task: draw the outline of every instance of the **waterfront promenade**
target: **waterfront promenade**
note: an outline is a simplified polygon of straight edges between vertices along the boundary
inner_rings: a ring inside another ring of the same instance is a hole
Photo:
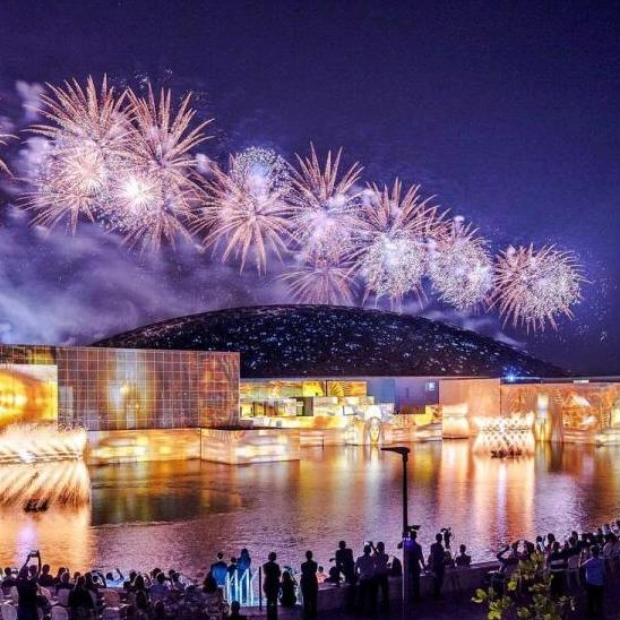
[[[325,610],[319,605],[319,618],[329,620],[352,620],[362,618],[368,618],[396,620],[445,620],[457,618],[461,620],[486,620],[487,614],[486,607],[482,604],[473,603],[472,599],[476,586],[471,585],[461,589],[446,591],[441,600],[436,601],[425,595],[420,602],[409,604],[407,610],[403,611],[402,602],[397,598],[392,600],[392,607],[390,612],[379,611],[372,615],[364,615],[354,612],[347,612],[344,608]],[[607,570],[606,575],[603,619],[608,620],[620,620],[620,568],[616,566],[614,570]],[[572,581],[567,593],[575,598],[575,610],[568,613],[567,620],[585,620],[589,617],[586,609],[585,590]],[[296,620],[302,618],[302,611],[299,605],[292,609],[279,608],[279,620]],[[249,620],[260,620],[266,618],[266,609],[252,608],[245,608],[243,612]]]

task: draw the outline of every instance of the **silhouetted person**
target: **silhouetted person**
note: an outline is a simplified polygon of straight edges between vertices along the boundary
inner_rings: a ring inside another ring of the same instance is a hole
[[[31,552],[28,556],[25,563],[19,571],[16,581],[16,586],[18,593],[18,601],[17,610],[19,620],[38,620],[38,584],[37,580],[41,567],[41,561],[39,552]],[[37,558],[38,562],[38,567],[32,565],[28,565],[30,558]]]
[[[552,544],[550,553],[547,558],[547,565],[551,575],[550,592],[551,596],[556,597],[561,596],[564,592],[565,576],[565,572],[567,568],[567,557],[563,550],[560,547],[560,543],[556,540]]]
[[[275,552],[270,552],[268,556],[268,561],[263,566],[263,591],[266,596],[267,620],[277,620],[278,614],[278,596],[280,588],[280,583],[281,571],[279,566],[276,562],[277,557]]]
[[[346,599],[346,605],[348,610],[352,610],[355,604],[355,585],[357,580],[355,570],[355,564],[352,549],[348,548],[345,541],[340,540],[335,556],[336,567],[345,580],[349,587]]]
[[[582,563],[585,574],[585,584],[587,600],[587,611],[590,616],[599,617],[603,617],[603,600],[604,578],[604,561],[600,556],[599,546],[593,545],[590,550],[591,556]]]
[[[375,593],[381,593],[381,604],[384,610],[388,611],[390,606],[389,591],[389,575],[390,571],[389,562],[389,555],[385,551],[385,546],[383,542],[378,542],[374,551],[375,565]]]
[[[410,599],[413,601],[420,601],[420,579],[421,573],[425,566],[424,558],[421,545],[417,542],[417,532],[414,530],[409,533],[409,537],[404,542],[404,551],[407,555],[408,567],[408,576],[410,580]]]
[[[242,548],[239,555],[237,562],[237,568],[240,578],[244,574],[246,570],[251,570],[251,557],[247,548]]]
[[[300,583],[303,601],[303,618],[306,620],[315,620],[317,617],[318,581],[317,576],[318,564],[313,559],[312,551],[308,550],[305,555],[307,560],[301,564],[301,574]]]
[[[222,552],[217,552],[217,560],[211,565],[210,569],[211,573],[215,579],[218,587],[223,587],[225,586],[227,571],[228,568],[226,563],[223,558],[224,556]]]
[[[228,619],[233,620],[247,620],[246,616],[240,613],[240,603],[237,601],[233,601],[230,605],[230,612],[227,617]]]
[[[85,587],[86,581],[85,576],[80,576],[77,580],[74,588],[70,591],[68,599],[68,605],[70,612],[70,617],[77,620],[94,609],[94,602],[89,590]]]
[[[398,557],[392,556],[391,564],[390,569],[390,575],[394,577],[403,577],[403,570],[402,563]]]
[[[359,606],[359,610],[362,614],[367,610],[372,614],[376,609],[376,594],[375,569],[376,565],[375,558],[372,554],[371,556],[372,548],[370,544],[366,544],[363,549],[363,554],[356,559],[355,566],[356,574],[358,578]]]
[[[230,581],[230,594],[234,601],[240,598],[240,591],[238,579],[238,571],[237,558],[231,556],[230,563],[227,567],[227,576]]]
[[[289,571],[283,570],[280,586],[280,603],[283,607],[290,608],[295,607],[297,601],[296,592],[296,582]]]
[[[335,554],[335,558],[336,566],[348,584],[355,584],[356,579],[355,572],[355,564],[352,549],[346,547],[346,542],[343,540],[339,542],[339,547]]]
[[[470,567],[471,563],[471,556],[466,553],[466,545],[462,544],[459,547],[459,552],[455,558],[454,562],[457,567]]]
[[[442,589],[445,573],[445,550],[442,543],[443,539],[443,535],[439,532],[435,538],[435,542],[430,546],[429,567],[431,571],[432,583],[432,595],[434,599],[439,599],[441,596],[441,587]]]
[[[39,586],[47,588],[52,588],[54,585],[54,576],[50,572],[51,568],[49,564],[44,564],[42,567],[41,572],[39,576],[38,581]]]

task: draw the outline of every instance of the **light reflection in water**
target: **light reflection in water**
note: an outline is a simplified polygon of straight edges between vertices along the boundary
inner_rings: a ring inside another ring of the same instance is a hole
[[[20,563],[30,547],[41,548],[44,560],[55,566],[68,563],[73,570],[94,566],[130,568],[177,567],[192,575],[204,570],[220,549],[228,558],[247,546],[258,564],[275,548],[282,563],[298,566],[309,547],[326,567],[339,539],[344,538],[359,553],[364,540],[384,540],[390,551],[395,551],[402,524],[402,461],[398,456],[367,447],[304,449],[302,462],[269,463],[238,467],[192,461],[110,466],[91,469],[92,505],[79,510],[52,508],[44,513],[25,513],[17,507],[0,507],[0,563]],[[592,527],[620,516],[615,512],[620,502],[620,447],[538,445],[534,456],[502,460],[474,454],[466,440],[413,444],[409,465],[409,522],[421,524],[420,540],[426,549],[440,527],[453,527],[453,543],[466,542],[476,560],[493,558],[498,542],[554,531],[560,537],[573,528]]]

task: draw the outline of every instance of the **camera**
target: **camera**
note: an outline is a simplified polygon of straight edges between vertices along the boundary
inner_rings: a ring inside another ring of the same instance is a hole
[[[29,557],[37,557],[39,554],[39,550],[31,550],[29,553]]]

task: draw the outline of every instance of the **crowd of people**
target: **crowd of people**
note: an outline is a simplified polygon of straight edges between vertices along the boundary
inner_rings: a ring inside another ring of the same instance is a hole
[[[542,556],[545,569],[551,576],[550,587],[550,594],[557,598],[565,594],[569,576],[573,575],[577,584],[583,583],[586,593],[586,602],[587,612],[594,617],[602,616],[605,571],[620,563],[620,519],[612,523],[606,524],[598,528],[593,532],[578,532],[574,529],[561,540],[553,533],[537,537],[535,541],[519,540],[503,545],[497,555],[500,567],[493,575],[493,586],[501,590],[506,579],[522,560],[527,560],[535,554]]]
[[[257,573],[248,550],[244,549],[227,563],[220,551],[201,580],[190,579],[173,569],[166,571],[156,568],[145,574],[132,571],[125,575],[118,569],[106,572],[92,571],[81,574],[62,566],[53,574],[49,565],[42,564],[39,552],[30,553],[21,569],[5,568],[1,586],[3,594],[17,604],[18,620],[38,620],[41,609],[45,618],[52,618],[53,606],[62,605],[71,620],[120,617],[106,612],[107,608],[122,609],[122,615],[136,620],[205,619],[231,618],[241,620],[245,617],[238,599],[243,597],[239,589],[243,578]],[[290,566],[280,567],[274,551],[260,567],[262,578],[261,588],[269,620],[277,620],[279,607],[302,606],[304,620],[316,620],[318,611],[317,602],[319,584],[347,585],[346,600],[347,608],[371,615],[379,609],[388,610],[390,606],[389,577],[403,575],[403,565],[397,556],[388,554],[384,542],[366,541],[358,557],[342,539],[330,561],[329,572],[315,561],[312,551],[308,550],[298,572]],[[582,579],[586,587],[588,609],[594,616],[601,611],[605,562],[620,562],[620,520],[589,533],[572,532],[561,541],[552,533],[537,537],[535,541],[520,540],[502,546],[497,554],[499,569],[490,573],[492,587],[501,588],[519,562],[539,552],[551,577],[551,594],[560,597],[565,591],[567,571],[576,570],[578,584]],[[438,531],[426,554],[418,541],[417,528],[410,528],[401,545],[409,579],[409,593],[412,601],[420,600],[420,581],[423,573],[431,576],[431,597],[440,599],[446,568],[468,568],[472,561],[465,545],[460,543],[457,554],[452,554],[450,527]],[[251,588],[250,580],[246,579],[246,587]],[[117,597],[107,596],[113,591]]]
[[[57,617],[67,617],[71,620],[96,620],[100,618],[109,619],[125,617],[140,620],[199,619],[242,618],[238,603],[229,606],[211,571],[201,583],[189,579],[172,569],[166,572],[156,567],[146,575],[132,570],[125,576],[118,568],[108,572],[92,571],[84,573],[70,571],[67,567],[59,567],[54,575],[49,565],[41,563],[41,557],[38,551],[32,551],[23,566],[17,571],[11,567],[6,567],[0,584],[2,595],[17,605],[17,620],[38,620],[42,617],[47,620]],[[64,609],[63,615],[59,615],[56,608]]]
[[[48,564],[42,564],[39,552],[30,553],[21,569],[6,567],[1,582],[2,594],[16,605],[19,620],[38,620],[42,611],[44,618],[51,618],[54,606],[64,607],[70,620],[78,619],[113,618],[118,616],[105,611],[112,605],[116,611],[122,608],[122,616],[141,620],[152,619],[157,620],[189,618],[244,618],[238,597],[243,598],[241,590],[242,577],[257,572],[247,548],[226,562],[220,551],[201,580],[190,579],[173,569],[166,571],[156,568],[147,573],[130,571],[125,575],[118,568],[108,571],[73,572],[67,567],[59,567],[54,573]],[[367,543],[357,560],[344,541],[340,541],[328,572],[314,560],[312,551],[307,551],[298,571],[288,565],[280,569],[275,552],[270,553],[265,563],[260,566],[262,577],[261,587],[269,618],[277,618],[278,608],[302,605],[304,619],[316,620],[318,590],[321,583],[334,586],[349,584],[350,607],[373,610],[379,593],[383,607],[389,608],[388,575],[402,575],[402,565],[399,559],[386,553],[384,543]],[[111,590],[120,595],[116,598],[106,596]],[[245,587],[251,583],[246,578]]]

